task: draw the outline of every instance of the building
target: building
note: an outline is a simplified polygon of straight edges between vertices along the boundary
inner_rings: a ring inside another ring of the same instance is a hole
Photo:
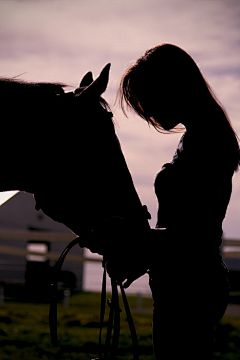
[[[35,292],[40,288],[48,287],[52,274],[55,265],[58,257],[68,243],[76,237],[67,227],[53,220],[40,211],[35,211],[35,202],[32,194],[19,192],[0,207],[0,282],[7,284],[21,284],[30,289],[30,291]],[[63,265],[59,280],[59,286],[82,290],[83,282],[83,264],[80,260],[83,255],[83,249],[76,245],[70,252]]]

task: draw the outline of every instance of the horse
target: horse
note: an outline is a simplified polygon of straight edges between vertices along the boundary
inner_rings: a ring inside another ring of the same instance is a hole
[[[108,104],[102,97],[107,87],[109,79],[110,64],[107,64],[94,81],[91,71],[84,75],[78,88],[71,92],[65,91],[65,85],[60,83],[33,83],[9,79],[0,79],[1,121],[2,138],[1,143],[1,172],[0,191],[17,190],[32,193],[35,198],[37,211],[41,208],[43,212],[54,220],[64,224],[80,238],[80,245],[107,257],[117,258],[126,271],[123,277],[133,280],[146,271],[148,267],[144,258],[144,251],[147,235],[150,229],[148,221],[149,215],[146,209],[142,204],[136,190],[116,133],[113,115]],[[136,263],[131,263],[134,257]]]

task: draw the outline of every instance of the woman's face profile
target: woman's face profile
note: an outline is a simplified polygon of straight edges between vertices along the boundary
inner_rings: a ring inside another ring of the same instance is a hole
[[[156,89],[154,94],[150,98],[148,106],[148,112],[151,118],[157,121],[165,131],[171,130],[175,127],[182,122],[184,115],[182,110],[182,106],[180,106],[179,102],[179,98],[176,97],[174,89],[168,89],[163,87],[163,90],[159,91]]]

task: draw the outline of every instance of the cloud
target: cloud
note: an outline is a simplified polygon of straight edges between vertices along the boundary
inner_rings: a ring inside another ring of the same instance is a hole
[[[13,76],[26,72],[25,79],[40,81],[60,81],[76,87],[82,75],[91,69],[96,77],[107,61],[112,63],[109,87],[105,95],[107,100],[113,105],[120,78],[127,66],[144,53],[146,49],[160,43],[167,42],[174,43],[182,47],[194,57],[222,103],[226,108],[236,129],[240,132],[239,112],[240,82],[239,66],[240,56],[240,4],[238,0],[181,0],[113,0],[65,0],[57,1],[53,0],[13,1],[0,1],[0,44],[1,48],[0,65],[2,75]],[[170,161],[181,135],[160,135],[141,121],[130,114],[128,120],[114,107],[118,125],[116,129],[120,139],[124,153],[138,190],[145,203],[156,212],[156,201],[152,186],[155,175],[163,163]],[[237,220],[232,216],[233,212],[240,209],[240,198],[234,193],[226,221],[227,230],[230,236],[240,236],[240,227]],[[240,175],[236,174],[233,187],[238,188],[240,183]],[[230,225],[230,218],[234,219],[234,225]]]

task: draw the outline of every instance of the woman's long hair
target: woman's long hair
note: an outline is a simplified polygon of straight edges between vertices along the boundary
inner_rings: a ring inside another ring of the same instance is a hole
[[[228,151],[228,156],[231,156],[231,162],[235,170],[237,170],[240,162],[240,154],[238,138],[232,126],[224,107],[219,102],[210,86],[205,79],[195,61],[183,50],[175,45],[167,44],[162,44],[149,49],[143,56],[138,59],[134,65],[127,69],[122,78],[118,92],[118,96],[123,113],[127,116],[127,109],[131,109],[142,118],[155,128],[157,131],[165,133],[184,129],[178,127],[169,131],[164,130],[161,124],[161,119],[152,117],[151,110],[151,104],[157,103],[160,109],[162,101],[166,107],[166,101],[169,108],[174,107],[177,111],[185,107],[192,112],[194,122],[194,114],[204,113],[204,121],[208,121],[206,131],[213,131],[223,134],[227,143]]]

